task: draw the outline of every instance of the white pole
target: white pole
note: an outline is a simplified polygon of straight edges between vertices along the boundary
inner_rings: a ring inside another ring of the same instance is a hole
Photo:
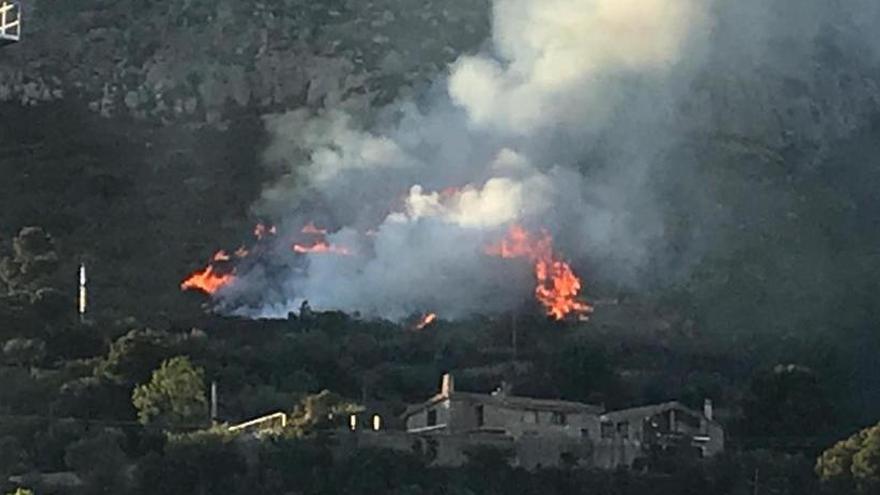
[[[86,268],[84,264],[81,264],[79,268],[79,279],[78,302],[78,311],[80,322],[84,320],[87,307],[87,283]]]
[[[210,409],[211,420],[213,424],[217,421],[218,413],[218,396],[217,383],[212,381],[211,386],[211,401]]]

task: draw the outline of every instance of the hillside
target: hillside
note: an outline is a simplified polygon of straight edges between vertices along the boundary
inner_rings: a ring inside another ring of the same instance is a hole
[[[516,349],[510,313],[441,319],[421,333],[405,322],[327,311],[308,319],[266,321],[210,314],[207,294],[180,291],[180,282],[220,250],[249,245],[256,223],[284,221],[295,196],[266,207],[267,192],[300,192],[298,178],[266,159],[279,138],[271,123],[299,111],[322,116],[343,110],[364,127],[394,119],[400,101],[421,109],[436,101],[460,55],[491,51],[493,1],[342,0],[255,2],[224,0],[33,0],[26,8],[24,42],[0,49],[0,415],[1,450],[0,475],[74,470],[95,487],[121,483],[147,494],[151,477],[180,463],[179,478],[207,491],[215,459],[245,465],[221,438],[165,437],[139,423],[131,392],[167,359],[185,354],[208,380],[222,383],[222,418],[233,423],[275,409],[291,410],[325,389],[353,400],[379,401],[395,412],[432,392],[442,371],[455,370],[463,388],[487,392],[506,379],[522,394],[588,401],[616,408],[676,398],[696,407],[712,396],[735,448],[731,457],[658,477],[672,489],[746,493],[755,469],[768,470],[781,493],[818,493],[812,462],[831,442],[877,421],[880,392],[878,317],[880,182],[880,62],[874,30],[880,12],[867,1],[836,9],[818,0],[716,2],[703,42],[689,45],[661,83],[628,67],[620,84],[602,86],[613,105],[598,125],[558,124],[539,145],[519,135],[509,139],[548,158],[542,172],[562,163],[581,174],[594,202],[572,203],[571,216],[598,211],[594,239],[561,228],[555,240],[581,277],[595,312],[589,322],[550,322],[527,304],[518,310]],[[291,491],[297,477],[278,471],[290,459],[327,459],[309,473],[307,493],[329,493],[346,482],[352,491],[372,465],[332,463],[308,431],[306,444],[290,438],[259,451],[265,464],[225,472],[227,482]],[[431,471],[428,478],[459,489],[442,493],[491,493],[480,474],[498,468],[512,480],[497,485],[537,494],[556,473],[529,475],[493,465],[473,465],[462,471]],[[578,483],[618,493],[650,493],[654,476],[583,473],[561,475],[557,493],[570,493]],[[374,462],[397,480],[392,493],[440,493],[395,465],[424,469],[416,460],[379,457]],[[90,312],[86,322],[76,320],[73,302],[80,262],[89,268]],[[452,157],[472,144],[436,124],[426,142]],[[106,450],[126,460],[98,473],[89,454]],[[382,209],[350,195],[351,211]],[[41,226],[53,240],[43,252],[42,233],[28,226]],[[468,128],[479,142],[493,138]],[[402,261],[387,272],[412,269]]]

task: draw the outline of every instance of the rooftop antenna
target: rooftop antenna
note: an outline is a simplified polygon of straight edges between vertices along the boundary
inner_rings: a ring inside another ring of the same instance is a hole
[[[0,0],[0,46],[18,42],[21,36],[21,10],[20,1]]]

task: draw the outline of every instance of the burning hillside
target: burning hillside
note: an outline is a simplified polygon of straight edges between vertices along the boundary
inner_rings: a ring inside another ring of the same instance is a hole
[[[235,267],[229,266],[229,262],[233,259],[224,251],[217,251],[212,258],[206,267],[193,273],[182,282],[180,284],[180,290],[196,290],[201,291],[207,294],[216,294],[219,290],[232,284],[235,280]],[[241,256],[245,256],[244,251]]]
[[[570,316],[583,320],[592,312],[592,307],[578,297],[583,283],[568,263],[560,259],[558,254],[553,251],[552,237],[545,230],[538,236],[533,236],[518,224],[514,224],[502,240],[482,247],[487,256],[509,259],[522,259],[533,265],[535,282],[534,297],[545,308],[547,315],[557,320],[562,320]],[[199,290],[209,295],[223,297],[220,291],[236,284],[237,261],[249,257],[249,249],[239,248],[232,257],[224,251],[217,252],[206,267],[188,277],[181,285],[181,290]],[[352,256],[350,249],[329,244],[326,240],[327,230],[318,228],[311,222],[298,231],[313,238],[310,244],[293,243],[292,256],[329,254],[340,256]],[[424,313],[414,328],[419,329],[427,327],[437,319],[437,313]],[[268,238],[267,229],[260,224],[255,230],[255,236],[260,243]],[[271,227],[271,236],[277,235],[276,227]],[[364,236],[372,238],[371,230]],[[302,299],[308,299],[305,294]]]
[[[207,270],[203,275],[232,274],[212,294],[220,309],[250,316],[285,316],[307,300],[314,309],[334,309],[397,320],[430,311],[450,320],[476,313],[490,314],[513,310],[529,297],[536,299],[552,319],[587,318],[592,307],[581,299],[582,282],[560,251],[578,260],[593,256],[623,258],[637,267],[657,230],[650,213],[633,217],[632,207],[648,201],[641,188],[645,159],[627,148],[614,151],[630,160],[610,185],[604,177],[587,176],[588,166],[578,161],[611,117],[640,119],[619,89],[652,78],[663,80],[678,60],[682,46],[701,31],[703,13],[698,2],[690,0],[647,0],[641,3],[612,0],[496,0],[493,46],[482,53],[460,57],[432,90],[416,101],[403,99],[364,115],[345,112],[345,105],[316,112],[298,110],[264,119],[271,139],[263,159],[281,177],[264,191],[255,211],[277,224],[277,235],[267,237],[275,246],[265,251],[271,269],[250,258],[235,260],[232,271]],[[633,111],[614,114],[616,106]]]
[[[568,263],[560,259],[553,250],[552,237],[544,230],[539,237],[534,237],[519,225],[514,225],[502,241],[487,248],[488,254],[505,258],[525,258],[533,263],[537,285],[535,289],[535,298],[547,309],[547,314],[557,320],[562,320],[571,314],[580,319],[586,319],[593,309],[589,304],[578,299],[582,286],[582,282]]]

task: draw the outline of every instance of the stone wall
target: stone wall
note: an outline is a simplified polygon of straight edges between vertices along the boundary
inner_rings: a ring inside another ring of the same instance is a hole
[[[500,434],[482,433],[434,435],[426,434],[410,434],[399,431],[372,432],[368,430],[336,434],[335,439],[337,455],[357,455],[358,449],[375,448],[386,449],[420,455],[431,465],[453,467],[465,464],[468,460],[468,454],[478,449],[492,448],[511,454],[510,461],[512,465],[529,469],[535,469],[543,467],[561,467],[569,462],[587,466],[593,465],[593,449],[589,441],[561,436],[551,437],[536,435],[528,435],[518,438]]]

